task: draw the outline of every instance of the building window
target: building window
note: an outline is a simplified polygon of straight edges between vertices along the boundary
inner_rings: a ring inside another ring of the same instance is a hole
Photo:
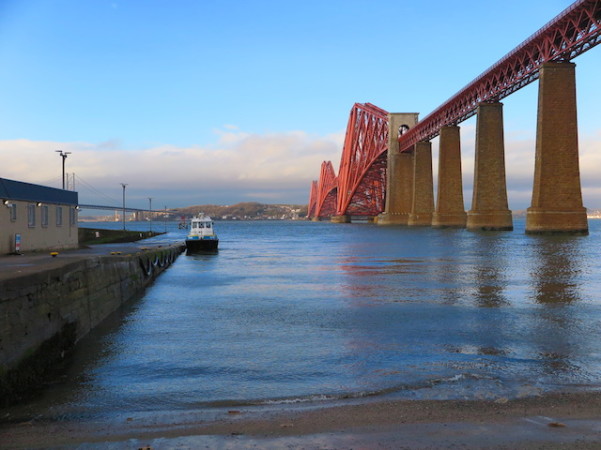
[[[57,206],[56,209],[56,226],[58,227],[62,226],[63,220],[63,213],[62,208],[61,206]]]
[[[27,205],[28,217],[28,226],[31,227],[35,227],[36,221],[36,213],[35,215],[36,205],[34,204],[29,204]]]
[[[48,221],[49,223],[48,216],[48,207],[47,205],[43,205],[42,207],[41,205],[41,226],[44,227],[48,227]]]
[[[77,210],[74,208],[70,208],[70,225],[76,225],[77,221]]]
[[[17,205],[14,203],[12,203],[9,209],[9,213],[11,222],[15,222],[17,219]]]

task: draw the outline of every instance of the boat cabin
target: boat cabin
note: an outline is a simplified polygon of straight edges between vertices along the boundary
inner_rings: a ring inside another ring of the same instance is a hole
[[[196,216],[191,219],[190,228],[190,236],[197,236],[201,237],[208,236],[213,236],[214,234],[213,222],[211,218],[202,214]]]

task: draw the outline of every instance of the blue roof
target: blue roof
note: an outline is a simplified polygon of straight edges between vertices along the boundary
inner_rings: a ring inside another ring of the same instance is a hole
[[[20,201],[40,202],[44,203],[74,205],[78,205],[78,193],[76,192],[33,184],[0,178],[0,199]]]

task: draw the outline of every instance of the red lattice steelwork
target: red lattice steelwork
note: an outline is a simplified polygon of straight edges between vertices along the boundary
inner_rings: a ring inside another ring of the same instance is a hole
[[[537,32],[412,128],[398,138],[400,152],[411,150],[417,142],[430,140],[439,134],[440,129],[444,126],[457,124],[474,115],[480,103],[498,101],[539,78],[539,71],[543,63],[554,61],[568,61],[601,43],[601,0],[578,0]],[[354,104],[348,124],[337,184],[325,186],[335,178],[330,162],[331,174],[327,175],[329,181],[324,179],[324,164],[318,187],[315,206],[315,216],[348,215],[374,216],[384,210],[388,124],[386,111],[371,104]],[[336,206],[332,207],[332,200],[338,192]]]
[[[336,207],[338,180],[335,174],[333,166],[330,161],[324,161],[321,166],[320,176],[316,188],[316,202],[314,210],[314,214],[309,216],[312,218],[325,218],[334,216],[336,213]]]
[[[578,0],[551,21],[446,102],[426,117],[406,133],[399,137],[399,151],[409,151],[416,142],[433,139],[443,126],[456,125],[475,114],[479,103],[484,102],[499,101],[537,79],[542,63],[554,61],[568,61],[590,49],[601,42],[601,0]]]
[[[388,113],[381,109],[369,103],[363,104],[356,103],[352,108],[347,128],[338,176],[338,188],[337,215],[348,215],[375,216],[384,210],[384,200],[386,180],[386,175],[388,136]]]

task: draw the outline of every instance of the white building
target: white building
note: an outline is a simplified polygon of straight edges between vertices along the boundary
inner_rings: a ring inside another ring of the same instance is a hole
[[[16,252],[51,250],[58,250],[78,247],[78,231],[77,216],[78,196],[77,192],[70,191],[0,178],[0,255]]]

